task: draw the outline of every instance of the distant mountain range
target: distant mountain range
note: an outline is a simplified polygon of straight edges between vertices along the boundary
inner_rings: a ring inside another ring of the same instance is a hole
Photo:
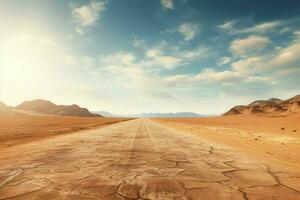
[[[0,103],[0,115],[8,115],[25,114],[21,111],[27,111],[39,114],[45,114],[56,115],[69,116],[92,117],[123,117],[146,118],[192,118],[203,117],[216,116],[214,115],[205,115],[199,114],[192,112],[156,113],[145,113],[129,115],[115,114],[105,111],[100,111],[90,112],[87,108],[83,108],[75,104],[71,105],[57,105],[49,101],[40,99],[29,101],[25,101],[19,105],[15,107],[10,107],[1,102]],[[283,100],[276,98],[272,98],[268,100],[258,100],[251,103],[247,105],[242,105],[236,106],[232,108],[227,112],[223,115],[231,115],[254,114],[285,114],[300,113],[300,95],[297,95],[289,99]]]
[[[113,115],[112,113],[105,111],[93,111],[93,113],[99,114],[104,117],[110,117],[121,116],[119,115]]]
[[[167,113],[146,113],[127,115],[113,114],[106,111],[97,111],[93,113],[96,113],[106,117],[128,117],[145,118],[187,118],[206,117],[211,115],[203,115],[191,112],[185,112]]]
[[[272,98],[268,100],[258,100],[251,103],[247,105],[242,105],[236,106],[232,108],[227,112],[223,115],[231,115],[252,114],[284,114],[299,113],[300,111],[300,95],[297,95],[289,99],[283,100],[276,98]]]
[[[86,108],[82,108],[75,104],[71,105],[57,105],[51,102],[46,100],[37,99],[30,101],[26,101],[15,107],[15,109],[20,110],[27,111],[31,111],[42,114],[60,115],[65,116],[71,116],[90,117],[102,117],[101,115],[92,113],[87,109]]]
[[[201,117],[205,117],[208,115],[203,115],[191,112],[178,112],[174,113],[144,113],[133,115],[132,115],[133,117],[148,118],[186,118]]]

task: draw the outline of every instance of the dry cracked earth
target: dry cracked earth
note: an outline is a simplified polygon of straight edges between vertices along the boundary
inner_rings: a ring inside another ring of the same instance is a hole
[[[197,200],[230,199],[274,199],[295,200],[300,199],[300,172],[279,166],[271,166],[242,155],[228,147],[222,146],[205,141],[197,136],[175,130],[147,119],[137,119],[112,125],[104,128],[85,131],[53,138],[41,141],[5,149],[0,151],[0,199],[27,200],[39,199],[46,200],[62,199],[107,200],[137,199],[152,200],[178,200],[193,199]]]

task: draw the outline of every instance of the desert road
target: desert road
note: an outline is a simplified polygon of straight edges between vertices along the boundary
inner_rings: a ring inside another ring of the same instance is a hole
[[[242,199],[246,200],[257,199],[276,199],[295,200],[300,199],[300,171],[293,170],[274,164],[270,165],[240,154],[237,150],[203,140],[198,136],[192,134],[181,132],[148,119],[138,119],[110,125],[106,127],[63,135],[34,142],[11,147],[0,150],[0,199],[29,200],[37,199],[48,200],[60,199],[107,200],[116,199],[179,200],[192,199],[196,200],[231,199]]]

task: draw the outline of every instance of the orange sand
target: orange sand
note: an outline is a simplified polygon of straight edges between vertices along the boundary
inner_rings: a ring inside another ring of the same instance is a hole
[[[39,116],[20,115],[16,116],[0,116],[0,148],[33,141],[35,140],[42,139],[47,137],[76,131],[101,126],[119,122],[124,121],[130,119],[120,118],[80,117],[53,116]]]
[[[154,119],[157,121],[164,124],[169,125],[177,129],[178,129],[196,134],[203,138],[222,144],[228,145],[233,147],[240,151],[259,158],[273,162],[279,162],[285,165],[288,165],[300,169],[300,115],[292,115],[284,117],[275,117],[261,116],[245,115],[243,116],[230,116],[206,118],[162,119]]]

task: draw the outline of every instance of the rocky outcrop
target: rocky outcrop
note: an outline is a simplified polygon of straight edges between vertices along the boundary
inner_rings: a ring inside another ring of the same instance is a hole
[[[90,113],[88,109],[79,107],[79,106],[74,104],[72,105],[57,105],[49,101],[38,99],[37,100],[27,101],[24,102],[17,106],[16,105],[16,109],[20,110],[31,111],[43,114],[61,115],[66,116],[71,116],[90,117],[103,117],[101,116],[102,115]]]
[[[251,103],[247,105],[242,105],[236,106],[232,108],[227,112],[226,111],[225,115],[229,115],[250,114],[267,114],[296,113],[300,112],[300,95],[296,96],[286,100],[276,99],[278,98],[272,98],[268,100],[258,100]]]

